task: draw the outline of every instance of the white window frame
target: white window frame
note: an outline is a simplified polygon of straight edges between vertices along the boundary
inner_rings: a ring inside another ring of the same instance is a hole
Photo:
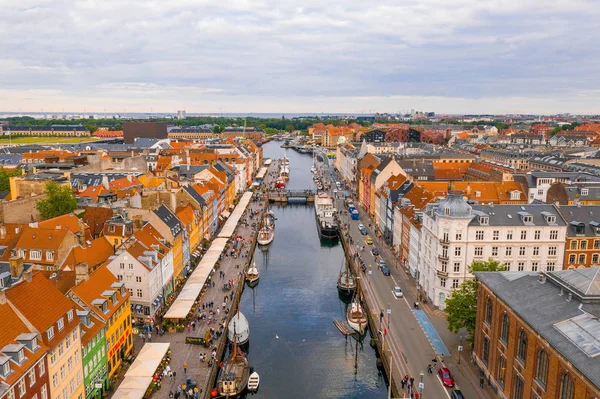
[[[64,321],[63,317],[62,317],[58,319],[57,324],[58,331],[62,331],[64,328]]]

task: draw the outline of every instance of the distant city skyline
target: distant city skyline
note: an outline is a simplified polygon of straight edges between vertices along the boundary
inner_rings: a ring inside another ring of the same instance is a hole
[[[596,27],[600,9],[594,1],[579,0],[477,1],[420,0],[411,2],[381,1],[376,4],[354,1],[230,1],[198,0],[153,2],[112,0],[81,2],[33,0],[7,1],[1,12],[0,110],[16,112],[67,111],[77,113],[171,112],[184,108],[189,113],[340,113],[395,112],[412,108],[444,114],[600,114],[600,55],[593,50],[600,36]]]

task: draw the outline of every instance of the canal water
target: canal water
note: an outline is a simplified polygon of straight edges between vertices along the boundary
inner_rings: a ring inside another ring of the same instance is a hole
[[[250,322],[249,361],[260,376],[260,389],[254,398],[385,398],[387,394],[386,380],[376,365],[376,353],[369,345],[369,336],[361,343],[351,337],[345,338],[334,325],[333,320],[345,320],[346,303],[337,295],[336,282],[345,257],[341,244],[323,243],[319,240],[313,205],[290,204],[272,207],[276,217],[275,238],[266,251],[257,246],[254,256],[261,275],[259,284],[253,289],[246,287],[241,298],[241,310]],[[315,188],[310,171],[313,157],[288,150],[287,155],[290,160],[290,180],[287,188],[296,189]],[[264,157],[279,158],[284,154],[277,141],[264,145]]]

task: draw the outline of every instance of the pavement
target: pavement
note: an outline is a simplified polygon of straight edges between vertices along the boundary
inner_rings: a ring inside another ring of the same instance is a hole
[[[394,367],[394,372],[407,373],[415,377],[416,382],[423,378],[424,385],[423,398],[440,398],[449,397],[452,388],[444,388],[436,375],[427,375],[427,367],[435,357],[439,363],[450,369],[457,385],[466,398],[491,398],[495,397],[489,388],[483,389],[479,388],[479,373],[471,363],[466,343],[461,354],[457,351],[463,340],[461,336],[448,330],[444,312],[434,308],[428,304],[419,303],[419,309],[413,308],[418,296],[415,280],[401,267],[390,247],[368,226],[374,224],[364,209],[359,208],[360,220],[351,220],[340,195],[336,200],[337,209],[342,210],[341,221],[349,227],[349,234],[355,246],[365,247],[364,252],[359,251],[359,255],[372,272],[364,277],[367,281],[365,288],[375,299],[384,313],[383,325],[389,325],[387,341],[391,345],[393,356],[398,360],[399,368]],[[376,260],[370,251],[373,246],[378,248],[381,253],[377,259],[384,259],[391,272],[391,276],[385,276],[378,270]],[[343,181],[338,173],[331,167],[320,163],[321,176],[331,179],[334,187],[334,180]],[[404,294],[403,298],[396,299],[392,293],[394,286],[400,286]],[[368,235],[362,235],[357,228],[360,222],[367,228]],[[370,246],[365,243],[366,237],[371,237],[375,245]],[[387,316],[387,308],[391,310],[391,315]],[[419,377],[423,371],[425,377]]]

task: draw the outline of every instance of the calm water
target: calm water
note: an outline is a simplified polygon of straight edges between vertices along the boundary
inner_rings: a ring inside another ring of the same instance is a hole
[[[265,252],[258,247],[255,253],[256,264],[261,273],[260,283],[253,289],[246,287],[242,296],[241,309],[250,322],[250,338],[249,357],[251,364],[260,375],[261,383],[259,391],[254,397],[274,399],[283,398],[385,398],[387,393],[386,383],[377,368],[375,351],[370,347],[368,338],[361,344],[351,337],[345,338],[332,323],[337,319],[345,319],[346,304],[340,300],[336,287],[337,278],[344,259],[343,249],[340,244],[328,245],[321,244],[317,231],[313,207],[304,205],[273,206],[276,217],[275,239]],[[290,161],[290,188],[314,188],[310,171],[313,157],[288,150]],[[270,142],[264,148],[265,157],[278,158],[284,153],[277,142]]]

